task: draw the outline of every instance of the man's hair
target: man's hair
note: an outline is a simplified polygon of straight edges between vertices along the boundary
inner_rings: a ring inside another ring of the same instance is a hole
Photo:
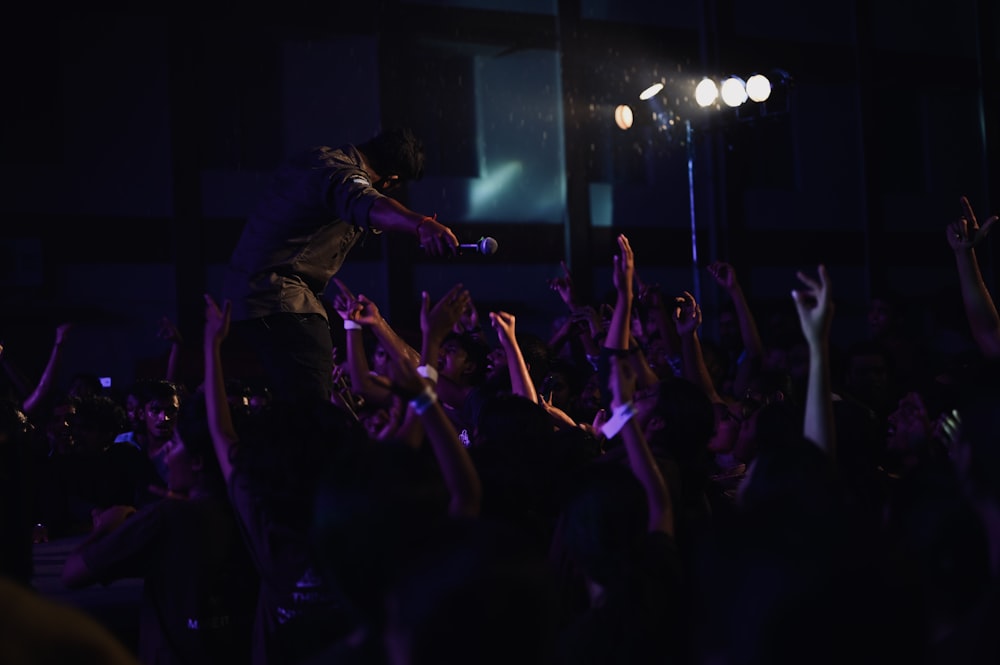
[[[489,354],[491,350],[488,344],[477,335],[467,332],[458,332],[452,331],[447,334],[441,344],[455,340],[466,353],[469,361],[475,365],[475,370],[468,376],[469,384],[474,385],[482,385],[486,379],[488,360]]]
[[[356,147],[365,155],[372,168],[383,177],[397,175],[401,181],[419,180],[423,174],[425,156],[423,144],[408,128],[403,128],[384,131]]]

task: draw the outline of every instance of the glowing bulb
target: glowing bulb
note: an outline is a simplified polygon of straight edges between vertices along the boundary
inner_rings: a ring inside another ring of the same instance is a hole
[[[660,92],[664,87],[663,83],[658,82],[652,85],[639,94],[639,99],[644,101],[650,99]]]
[[[718,97],[718,89],[715,82],[709,78],[705,78],[697,84],[695,91],[695,99],[699,106],[706,107],[714,103]]]
[[[768,78],[761,74],[755,74],[747,79],[746,86],[746,91],[749,98],[755,102],[762,102],[767,100],[771,92],[771,84]]]
[[[616,107],[614,114],[616,125],[622,130],[627,130],[633,125],[633,113],[631,108],[627,105],[622,104]]]
[[[747,92],[743,80],[733,75],[724,81],[721,88],[721,96],[724,103],[731,107],[736,107],[744,103],[747,99]]]

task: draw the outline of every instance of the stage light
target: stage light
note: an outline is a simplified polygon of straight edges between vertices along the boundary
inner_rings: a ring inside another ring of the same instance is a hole
[[[739,76],[729,76],[723,83],[721,87],[721,96],[724,103],[728,106],[733,107],[737,107],[744,103],[747,99],[747,94],[744,81]]]
[[[650,86],[639,94],[639,99],[643,101],[648,100],[652,98],[656,95],[664,88],[664,84],[661,82],[657,82]]]
[[[755,102],[763,102],[767,100],[771,93],[772,88],[770,80],[764,74],[753,74],[747,79],[745,88],[749,99]]]
[[[614,113],[615,123],[622,130],[626,130],[632,127],[634,118],[632,109],[627,105],[623,104],[617,106]]]
[[[715,81],[709,78],[704,78],[697,85],[695,91],[695,97],[696,101],[700,107],[707,107],[713,104],[718,98],[719,92]]]

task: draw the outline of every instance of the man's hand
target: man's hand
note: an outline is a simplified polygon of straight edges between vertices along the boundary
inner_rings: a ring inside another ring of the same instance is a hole
[[[442,224],[432,217],[426,217],[417,227],[416,231],[421,246],[428,255],[435,256],[452,256],[457,253],[459,242],[457,238],[450,228]]]

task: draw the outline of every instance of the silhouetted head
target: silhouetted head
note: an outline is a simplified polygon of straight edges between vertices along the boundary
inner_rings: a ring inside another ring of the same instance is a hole
[[[383,131],[374,137],[356,146],[364,155],[369,164],[383,179],[395,175],[400,183],[420,179],[423,174],[425,156],[423,144],[409,129],[402,128]]]

